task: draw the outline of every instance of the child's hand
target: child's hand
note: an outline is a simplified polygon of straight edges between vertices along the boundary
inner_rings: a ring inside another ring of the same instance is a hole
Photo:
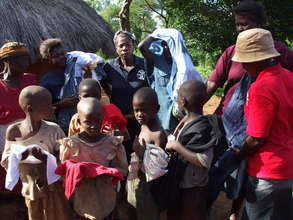
[[[106,134],[110,136],[113,136],[113,129],[110,127],[106,125],[103,129],[102,132],[102,133]]]
[[[82,68],[83,76],[85,79],[88,78],[92,78],[92,74],[91,69],[89,64],[87,65]]]
[[[178,148],[182,147],[181,146],[180,142],[179,142],[175,140],[169,140],[166,145],[165,150],[168,151],[178,151]]]
[[[138,138],[136,137],[133,142],[133,151],[136,153],[139,158],[143,158],[144,153],[146,148],[146,144],[144,139],[142,139],[142,144],[140,144]]]
[[[32,151],[32,155],[36,158],[42,161],[45,161],[47,159],[47,155],[42,153],[41,149],[35,148],[33,148]]]

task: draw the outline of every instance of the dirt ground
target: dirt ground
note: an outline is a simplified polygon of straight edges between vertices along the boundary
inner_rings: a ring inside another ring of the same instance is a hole
[[[220,102],[220,98],[216,96],[212,96],[208,102],[204,105],[204,114],[210,114],[214,113],[214,112],[219,104]]]

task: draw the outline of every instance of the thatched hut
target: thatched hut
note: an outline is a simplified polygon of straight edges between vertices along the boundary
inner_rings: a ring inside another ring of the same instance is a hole
[[[110,27],[97,13],[94,9],[89,6],[82,0],[1,0],[0,3],[0,31],[0,46],[6,40],[11,40],[23,42],[30,46],[30,52],[33,60],[37,60],[38,56],[38,46],[42,40],[53,37],[59,37],[64,39],[65,48],[69,51],[74,50],[80,50],[88,52],[95,52],[100,49],[105,54],[112,57],[115,53],[114,46],[112,42],[113,37],[113,33]]]

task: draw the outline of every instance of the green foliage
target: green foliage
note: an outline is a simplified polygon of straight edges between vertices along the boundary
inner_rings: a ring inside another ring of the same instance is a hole
[[[168,15],[172,17],[174,21],[171,26],[178,29],[183,33],[184,37],[187,41],[192,41],[192,45],[191,50],[199,50],[203,53],[207,53],[215,59],[222,51],[230,45],[234,44],[236,39],[236,34],[234,22],[233,9],[234,5],[239,1],[235,0],[174,0],[163,0]],[[292,43],[293,37],[292,25],[293,21],[293,1],[282,0],[278,1],[268,0],[263,0],[259,2],[262,2],[266,8],[268,22],[265,28],[269,29],[273,34],[275,39],[282,41],[288,40]]]
[[[132,31],[137,38],[137,42],[143,39],[157,27],[157,23],[160,22],[160,17],[155,14],[153,10],[157,11],[161,13],[162,7],[159,0],[133,0],[133,1],[130,7],[130,22]],[[119,17],[118,16],[120,10],[123,2],[123,0],[119,0],[115,1],[111,0],[85,0],[91,7],[95,8],[98,12],[111,26],[114,32],[120,29]]]

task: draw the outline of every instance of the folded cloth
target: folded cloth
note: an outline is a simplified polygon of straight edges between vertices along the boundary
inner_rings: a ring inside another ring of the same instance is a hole
[[[108,175],[113,177],[112,184],[115,185],[121,180],[123,179],[123,176],[118,169],[106,167],[100,164],[92,162],[76,162],[69,160],[67,160],[58,165],[58,166],[55,172],[56,174],[61,175],[65,175],[65,180],[64,184],[65,190],[65,195],[69,200],[71,196],[75,189],[81,182],[84,178],[93,178],[97,177],[101,175]]]
[[[109,104],[104,106],[103,107],[104,116],[102,124],[102,128],[101,130],[105,128],[105,126],[107,126],[113,129],[119,128],[118,129],[121,131],[125,131],[127,125],[127,121],[124,117],[120,109],[113,104]]]
[[[8,158],[8,164],[7,173],[5,181],[5,188],[11,191],[17,183],[19,179],[20,175],[19,170],[19,163],[25,163],[36,164],[41,163],[43,162],[39,160],[30,154],[25,160],[21,161],[22,157],[22,153],[26,151],[26,150],[30,150],[34,148],[40,149],[42,153],[47,155],[47,180],[48,184],[52,184],[60,179],[60,176],[55,174],[55,170],[57,166],[56,160],[55,156],[44,150],[40,147],[37,145],[21,146],[23,145],[12,144],[11,148],[11,152]]]
[[[148,144],[147,143],[146,148],[144,155],[143,164],[143,170],[145,173],[146,177],[146,181],[148,182],[158,178],[162,176],[168,172],[167,165],[168,167],[169,158],[168,154],[162,149],[159,147],[152,144]]]
[[[102,76],[97,75],[96,71],[94,70],[97,66],[97,64],[104,63],[104,60],[100,57],[95,54],[91,53],[88,53],[80,51],[73,51],[68,53],[70,56],[78,58],[77,59],[75,65],[75,76],[77,77],[81,77],[83,78],[82,70],[85,66],[89,65],[90,69],[91,67],[92,74],[92,78],[96,80],[101,80]]]

